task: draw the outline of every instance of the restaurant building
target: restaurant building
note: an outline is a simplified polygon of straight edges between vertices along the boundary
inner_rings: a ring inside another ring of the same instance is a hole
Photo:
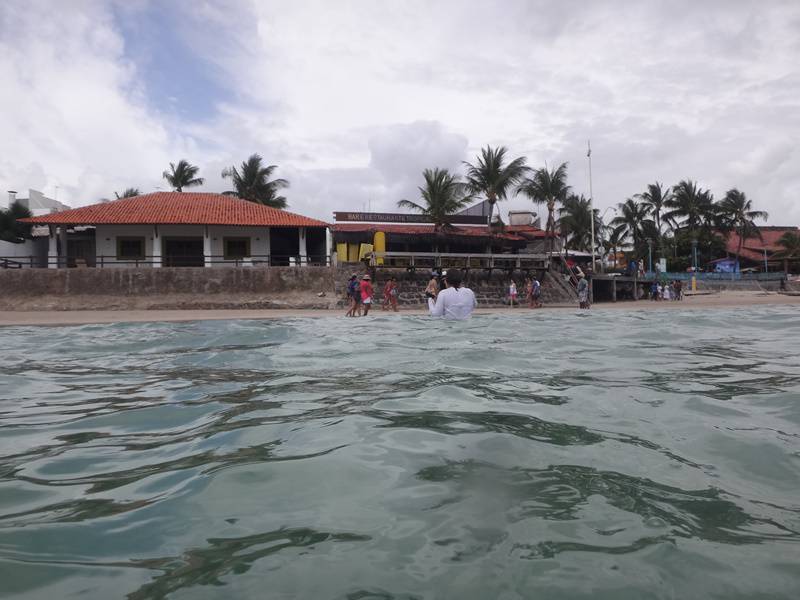
[[[451,217],[451,226],[437,231],[434,225],[425,215],[394,213],[347,212],[335,212],[331,230],[338,262],[355,262],[362,259],[365,251],[396,253],[496,254],[514,254],[543,253],[547,251],[547,234],[540,227],[535,213],[520,211],[509,213],[509,224],[488,224],[488,214],[483,214],[482,203]],[[553,241],[553,250],[559,251],[560,245],[557,236]]]
[[[222,194],[185,192],[157,192],[149,194],[107,202],[20,220],[31,224],[48,227],[49,233],[47,264],[50,268],[79,266],[98,267],[196,267],[269,265],[280,266],[326,265],[329,261],[328,226],[325,222]]]

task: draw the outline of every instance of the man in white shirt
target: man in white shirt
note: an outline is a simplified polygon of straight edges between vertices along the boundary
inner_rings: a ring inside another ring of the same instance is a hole
[[[464,320],[469,318],[477,305],[477,301],[472,290],[461,286],[462,280],[462,273],[457,270],[450,270],[442,276],[447,288],[439,292],[435,300],[429,298],[428,303],[431,317],[442,317],[447,320]]]

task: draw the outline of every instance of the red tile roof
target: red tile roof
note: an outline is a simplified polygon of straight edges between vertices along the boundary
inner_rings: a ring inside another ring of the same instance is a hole
[[[349,223],[338,223],[331,226],[331,230],[335,232],[366,233],[373,234],[379,231],[389,234],[410,235],[430,235],[434,233],[434,225],[423,224],[419,225],[377,224]],[[461,237],[476,237],[481,238],[496,237],[513,241],[526,241],[523,237],[507,232],[494,234],[489,228],[484,226],[466,227],[453,226],[443,234]]]
[[[796,227],[766,226],[759,227],[763,240],[757,236],[745,239],[742,246],[741,258],[758,262],[763,261],[765,248],[768,256],[775,252],[782,250],[782,246],[777,241],[787,232],[791,232],[800,233],[800,230]],[[726,251],[734,256],[738,248],[739,240],[739,235],[735,232],[731,232],[726,241]]]
[[[248,226],[327,227],[327,223],[286,211],[272,208],[234,197],[215,193],[175,192],[157,192],[149,194],[106,202],[46,215],[20,220],[29,223],[47,225],[156,224],[187,224]]]
[[[529,239],[537,238],[556,237],[555,233],[549,235],[546,231],[532,225],[505,225],[505,231],[509,233],[517,234]]]

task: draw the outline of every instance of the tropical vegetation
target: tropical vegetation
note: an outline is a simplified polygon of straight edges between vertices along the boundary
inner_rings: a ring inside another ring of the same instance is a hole
[[[140,192],[139,188],[129,187],[124,190],[122,194],[115,192],[116,199],[129,198],[139,196]]]
[[[447,169],[434,168],[424,170],[423,175],[425,183],[418,188],[421,199],[420,203],[405,199],[398,201],[398,207],[405,208],[416,211],[428,217],[434,224],[434,231],[439,232],[444,231],[452,227],[452,216],[469,205],[475,199],[470,185],[460,180],[458,176],[450,173]]]
[[[246,200],[278,209],[285,209],[288,205],[287,200],[284,196],[280,195],[280,191],[289,187],[289,182],[284,179],[271,179],[278,166],[274,165],[264,166],[262,157],[257,154],[253,154],[237,169],[234,165],[222,171],[222,177],[231,179],[234,189],[224,193]]]
[[[521,181],[517,190],[528,197],[536,204],[546,204],[548,215],[546,229],[548,236],[549,251],[552,251],[556,225],[555,214],[556,205],[565,201],[571,189],[567,182],[567,163],[563,163],[554,169],[542,168],[534,170],[530,176]]]
[[[163,172],[162,176],[173,188],[176,192],[182,192],[184,187],[192,187],[204,184],[204,179],[196,176],[199,171],[199,167],[189,164],[185,159],[181,159],[177,164],[170,162],[170,169]]]
[[[497,200],[506,200],[509,194],[515,191],[516,186],[529,170],[526,166],[526,159],[522,157],[507,161],[507,148],[502,146],[497,148],[487,146],[476,159],[475,164],[465,162],[466,172],[466,184],[473,194],[484,194],[489,205],[489,224],[491,222]]]
[[[563,202],[559,210],[558,227],[561,235],[564,239],[566,248],[578,251],[591,252],[593,245],[597,249],[598,240],[602,240],[604,226],[597,210],[591,211],[590,200],[581,195],[570,194]],[[592,242],[592,211],[594,215],[595,235],[595,243]]]
[[[18,222],[18,219],[28,218],[33,216],[30,210],[18,201],[14,201],[7,209],[0,209],[0,240],[15,243],[20,243],[30,237],[31,226],[23,223]]]

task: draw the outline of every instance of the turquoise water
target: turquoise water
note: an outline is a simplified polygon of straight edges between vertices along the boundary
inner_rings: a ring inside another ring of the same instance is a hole
[[[19,598],[413,598],[448,599],[799,598],[800,580],[800,314],[790,307],[752,310],[536,312],[479,316],[464,324],[393,315],[362,319],[331,318],[0,329],[0,596]]]

